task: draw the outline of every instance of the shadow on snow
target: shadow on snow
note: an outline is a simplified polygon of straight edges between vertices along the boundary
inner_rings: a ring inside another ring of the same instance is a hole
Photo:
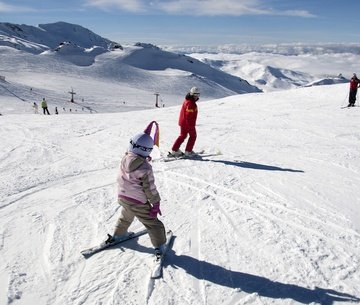
[[[290,299],[303,304],[309,304],[314,303],[324,305],[331,305],[335,302],[360,302],[360,298],[346,293],[340,292],[330,289],[325,289],[318,287],[312,289],[292,284],[287,284],[271,280],[264,277],[227,269],[223,267],[185,255],[176,255],[175,250],[169,249],[164,262],[164,267],[170,266],[176,269],[181,268],[188,274],[197,279],[206,281],[218,285],[240,290],[246,293],[251,294],[255,293],[260,296],[275,299]],[[132,241],[123,247],[128,248],[145,253],[153,253],[153,249],[138,244],[136,240]]]
[[[304,173],[304,171],[300,170],[293,169],[287,168],[283,168],[275,166],[268,165],[243,161],[235,161],[219,160],[215,160],[205,159],[197,158],[199,159],[194,159],[192,160],[209,162],[220,163],[231,166],[246,168],[259,170],[276,171],[282,171],[293,172]]]
[[[312,289],[291,284],[287,284],[275,281],[259,276],[226,269],[226,268],[209,263],[205,261],[199,261],[198,259],[185,255],[181,255],[177,256],[173,250],[169,250],[167,256],[165,265],[170,265],[175,268],[183,268],[187,273],[200,280],[204,280],[215,284],[235,289],[239,289],[242,291],[250,294],[255,293],[262,297],[277,299],[291,299],[300,303],[307,304],[316,303],[324,305],[330,305],[336,302],[360,302],[360,298],[344,293],[333,290],[316,287]]]

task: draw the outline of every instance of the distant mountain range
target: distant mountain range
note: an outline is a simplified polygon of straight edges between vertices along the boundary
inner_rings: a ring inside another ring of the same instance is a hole
[[[343,53],[346,48],[344,45],[338,45],[338,54],[335,46],[322,45],[315,48],[314,46],[306,48],[305,46],[283,45],[282,47],[276,46],[253,47],[234,49],[234,53],[226,53],[233,50],[224,48],[223,53],[203,52],[197,53],[201,48],[188,48],[189,56],[193,57],[215,68],[225,72],[245,79],[265,92],[284,90],[295,88],[322,85],[328,85],[348,82],[353,73],[360,70],[360,55],[356,46],[348,47],[349,53]],[[181,46],[177,52],[181,53],[186,49]],[[176,47],[166,48],[166,49],[176,51]],[[249,50],[248,54],[244,50]],[[241,54],[241,50],[245,52]]]
[[[160,95],[161,104],[166,106],[177,105],[181,99],[191,87],[196,86],[201,90],[202,101],[238,94],[262,92],[257,86],[238,76],[232,75],[199,60],[189,56],[166,51],[152,44],[138,43],[134,45],[123,45],[100,36],[81,26],[62,22],[48,24],[42,24],[37,27],[31,26],[6,23],[0,23],[0,74],[7,81],[0,83],[0,95],[15,97],[22,101],[38,100],[43,97],[50,97],[57,106],[61,107],[68,98],[67,92],[74,88],[78,93],[77,98],[89,102],[88,106],[97,111],[124,111],[148,108],[156,93]],[[114,100],[113,95],[107,95],[108,91],[119,92]],[[98,89],[90,92],[88,88]]]
[[[12,96],[18,96],[25,100],[33,96],[34,92],[39,92],[39,96],[50,95],[55,100],[64,100],[63,94],[73,88],[90,88],[84,83],[89,82],[96,85],[100,90],[90,93],[83,93],[83,98],[98,103],[106,103],[101,88],[107,92],[112,83],[120,90],[119,99],[129,101],[128,105],[133,104],[133,109],[146,108],[150,96],[159,93],[165,105],[174,105],[178,103],[178,98],[193,86],[199,87],[202,92],[202,100],[214,99],[232,95],[290,89],[300,87],[335,84],[348,82],[349,77],[338,76],[349,61],[353,62],[344,75],[350,74],[349,68],[355,71],[360,51],[360,44],[354,44],[347,47],[342,45],[307,46],[295,44],[291,45],[245,46],[230,46],[213,48],[213,53],[207,53],[199,47],[160,47],[147,43],[139,43],[129,46],[102,37],[79,25],[61,22],[42,24],[36,27],[22,24],[0,23],[0,74],[9,80],[8,75],[15,78],[10,82],[2,82],[0,90],[0,95],[12,92]],[[114,111],[118,111],[117,102],[112,102]],[[28,91],[30,87],[35,89],[30,96]],[[59,91],[59,84],[67,87]],[[34,75],[29,78],[25,74]],[[101,110],[101,106],[97,105],[97,109]]]
[[[0,23],[0,52],[10,54],[23,63],[17,67],[17,71],[27,61],[33,63],[32,72],[43,71],[57,73],[61,71],[61,61],[64,67],[70,63],[74,65],[70,68],[66,67],[67,72],[73,70],[77,67],[89,67],[80,71],[82,76],[99,78],[115,81],[131,87],[152,92],[158,91],[164,94],[173,95],[183,94],[192,85],[200,87],[204,93],[203,97],[209,99],[223,97],[235,94],[240,94],[254,92],[261,92],[261,90],[240,77],[229,74],[191,57],[163,50],[151,44],[138,43],[132,46],[124,46],[117,42],[104,38],[81,26],[64,22],[58,22],[50,24],[40,24],[38,27],[6,23]],[[10,53],[10,49],[17,50],[18,54],[30,54],[26,57],[16,56],[16,51]],[[6,63],[2,62],[3,69],[6,68]],[[36,57],[44,59],[38,61]],[[0,61],[7,61],[3,57]],[[9,65],[10,70],[15,69]]]

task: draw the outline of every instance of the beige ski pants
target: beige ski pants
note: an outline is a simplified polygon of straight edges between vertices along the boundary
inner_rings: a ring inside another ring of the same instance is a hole
[[[148,231],[151,241],[152,245],[156,248],[165,243],[166,239],[165,228],[162,222],[157,218],[151,218],[149,215],[151,207],[150,203],[142,204],[137,204],[131,203],[122,199],[119,199],[119,203],[122,207],[120,216],[115,227],[114,235],[121,235],[125,233],[133,221],[135,216],[145,227]]]

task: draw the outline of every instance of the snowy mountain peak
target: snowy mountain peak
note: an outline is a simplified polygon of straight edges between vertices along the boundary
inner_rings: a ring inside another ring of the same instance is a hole
[[[62,42],[70,42],[84,48],[90,48],[97,46],[104,48],[105,50],[122,49],[121,45],[108,39],[104,38],[81,26],[64,22],[55,22],[57,23],[41,24],[37,27],[32,26],[7,23],[0,23],[0,45],[12,47],[24,51],[37,54],[47,50],[57,48]]]
[[[159,50],[161,49],[157,46],[153,44],[147,43],[143,43],[139,42],[134,45],[136,46],[149,49]]]

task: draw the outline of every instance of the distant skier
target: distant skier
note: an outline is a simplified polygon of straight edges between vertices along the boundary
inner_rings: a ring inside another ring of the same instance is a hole
[[[118,185],[118,202],[122,207],[121,214],[117,222],[114,233],[106,242],[110,243],[119,239],[125,234],[135,217],[145,226],[148,231],[152,244],[155,248],[155,254],[161,255],[162,250],[166,240],[165,228],[162,222],[157,218],[157,214],[161,215],[160,206],[160,197],[156,187],[152,167],[148,161],[152,159],[149,157],[154,145],[158,145],[158,124],[154,121],[147,126],[143,133],[138,134],[131,138],[129,147],[121,161],[117,179]],[[154,141],[150,134],[154,123],[156,126]]]
[[[59,114],[58,111],[57,107],[55,107],[55,114]]]
[[[352,107],[355,106],[356,97],[357,93],[357,90],[360,85],[360,81],[357,77],[355,73],[354,73],[350,81],[349,101],[348,107]]]
[[[43,110],[43,114],[46,115],[44,114],[50,115],[49,111],[48,110],[47,102],[46,101],[44,97],[41,103],[41,106]]]
[[[38,114],[38,106],[36,102],[34,102],[32,107],[34,108],[34,113],[37,114]]]
[[[189,138],[185,148],[185,155],[190,157],[194,155],[193,149],[197,137],[196,128],[196,122],[197,118],[198,110],[196,102],[198,101],[200,96],[200,90],[196,87],[192,87],[186,96],[181,109],[178,123],[180,127],[180,135],[173,144],[171,153],[174,157],[178,157],[184,155],[184,153],[179,149],[181,145],[189,134]]]

